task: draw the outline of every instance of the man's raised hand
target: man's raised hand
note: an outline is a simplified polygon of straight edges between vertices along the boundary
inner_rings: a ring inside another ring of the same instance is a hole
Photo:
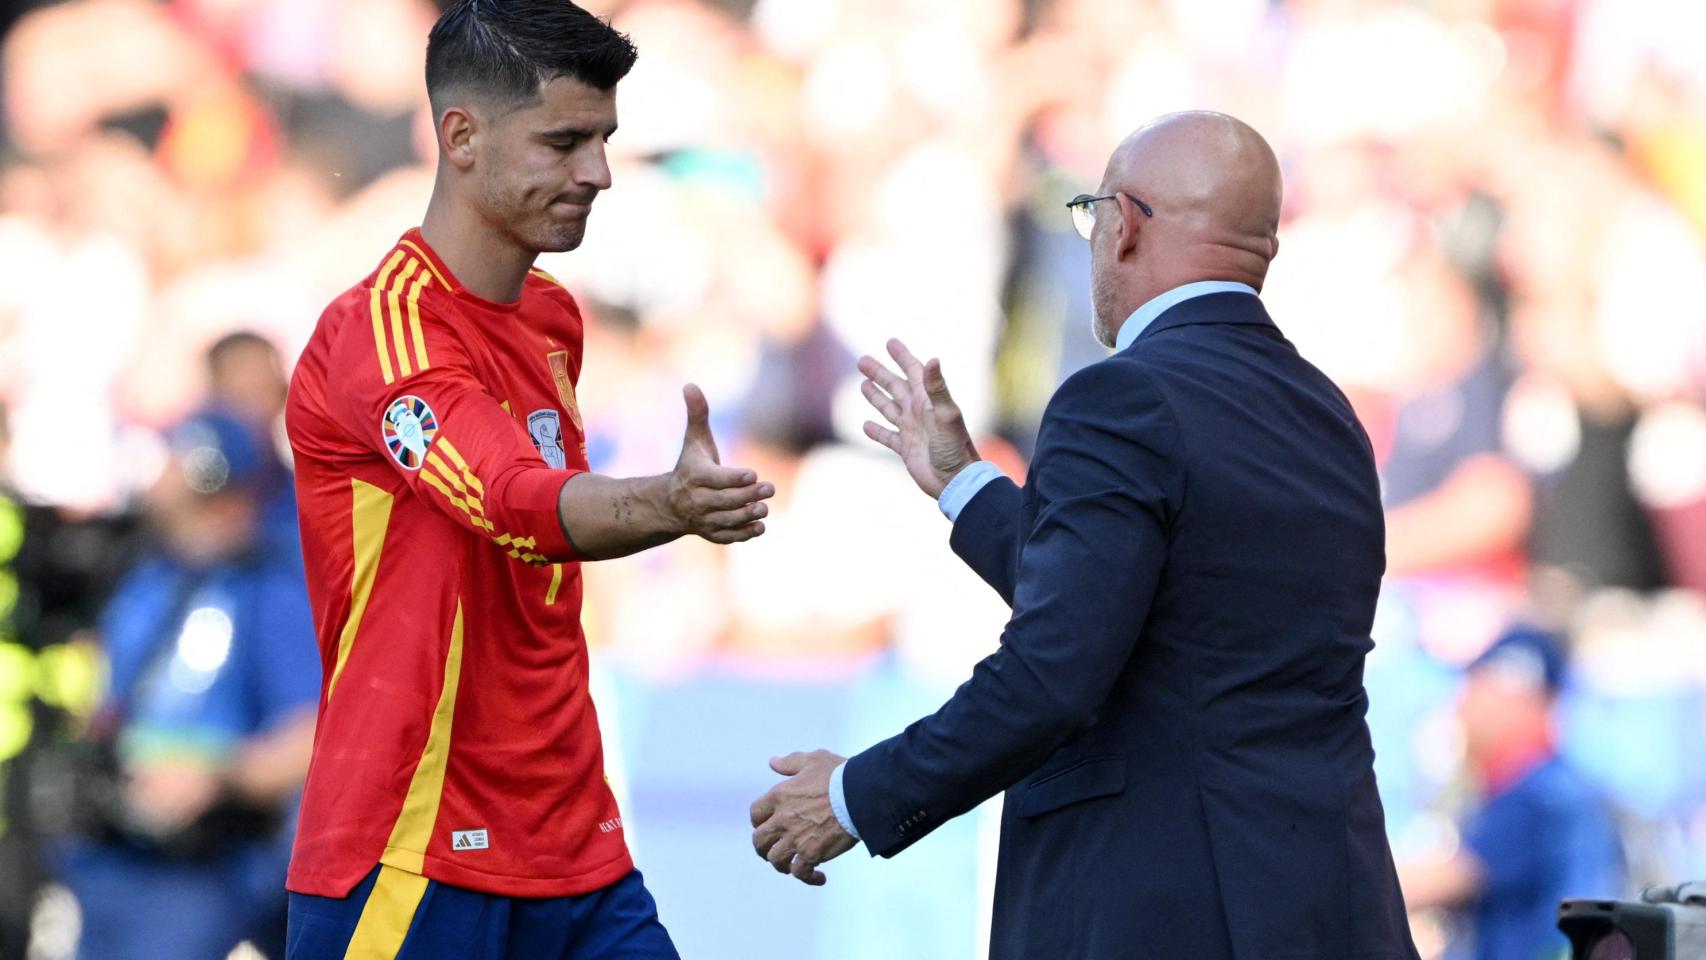
[[[900,340],[891,338],[886,347],[899,368],[898,374],[870,356],[860,357],[858,368],[865,378],[861,385],[863,395],[894,430],[869,420],[864,423],[864,434],[898,454],[915,483],[929,496],[938,499],[949,481],[967,465],[980,459],[966,428],[960,409],[951,397],[937,359],[922,364]]]
[[[776,493],[772,483],[759,482],[753,470],[722,466],[710,428],[707,398],[696,385],[687,384],[683,391],[688,416],[682,449],[677,465],[669,476],[667,505],[681,533],[694,534],[715,543],[726,544],[749,540],[762,534],[769,507],[763,502]]]

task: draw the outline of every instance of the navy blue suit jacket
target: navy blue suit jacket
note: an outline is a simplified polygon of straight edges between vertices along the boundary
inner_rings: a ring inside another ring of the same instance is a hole
[[[1070,377],[1045,411],[1030,476],[1023,489],[998,478],[973,497],[954,525],[952,546],[1013,608],[1000,646],[938,712],[849,760],[843,777],[848,811],[871,853],[891,857],[947,820],[1006,789],[992,936],[992,960],[1216,960],[1411,960],[1415,957],[1387,840],[1373,770],[1362,673],[1384,562],[1383,517],[1371,447],[1346,398],[1281,335],[1256,297],[1236,293],[1202,296],[1166,310],[1129,348]]]

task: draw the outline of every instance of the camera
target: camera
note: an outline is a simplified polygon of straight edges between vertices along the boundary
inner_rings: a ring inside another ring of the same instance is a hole
[[[1571,960],[1699,960],[1706,957],[1706,880],[1669,886],[1656,886],[1643,889],[1639,901],[1576,899],[1563,901],[1560,907],[1558,926],[1571,942]]]

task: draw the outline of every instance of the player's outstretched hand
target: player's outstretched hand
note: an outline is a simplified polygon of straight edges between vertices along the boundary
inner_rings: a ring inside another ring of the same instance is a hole
[[[727,544],[749,540],[762,534],[769,507],[763,502],[775,495],[774,485],[759,481],[754,470],[722,466],[710,428],[708,402],[699,387],[688,383],[683,391],[687,412],[687,424],[682,450],[670,479],[667,503],[681,533],[697,535],[714,543]]]
[[[868,420],[864,425],[866,435],[898,454],[915,483],[929,496],[938,499],[947,484],[959,470],[980,458],[972,442],[958,406],[951,397],[937,359],[922,364],[900,340],[890,338],[886,348],[901,370],[899,375],[869,355],[859,358],[858,368],[865,378],[861,387],[864,396],[894,430]]]

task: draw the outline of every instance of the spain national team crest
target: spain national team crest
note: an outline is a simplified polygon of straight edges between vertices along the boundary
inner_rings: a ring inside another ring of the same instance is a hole
[[[560,402],[578,432],[584,436],[585,432],[569,367],[569,353],[565,351],[558,351],[548,354],[548,360],[558,392]]]
[[[385,441],[393,457],[406,469],[417,470],[421,467],[428,448],[438,433],[439,425],[434,412],[425,401],[413,394],[397,398],[387,409],[382,423]]]
[[[528,415],[527,428],[532,439],[542,458],[549,467],[556,469],[565,469],[567,465],[565,450],[561,433],[561,424],[558,411],[551,409],[540,409]]]

